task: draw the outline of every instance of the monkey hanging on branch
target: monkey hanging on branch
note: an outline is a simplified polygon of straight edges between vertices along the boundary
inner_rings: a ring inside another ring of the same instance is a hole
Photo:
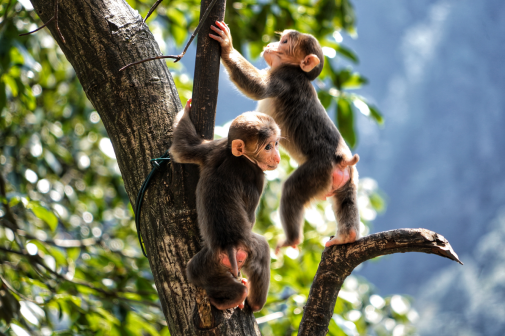
[[[354,242],[359,236],[359,215],[357,203],[357,193],[358,173],[355,166],[359,159],[358,155],[353,155],[319,100],[311,81],[317,78],[323,69],[324,57],[320,44],[312,35],[300,33],[294,30],[284,30],[278,43],[269,43],[264,49],[263,56],[270,68],[262,71],[258,70],[233,48],[230,30],[224,22],[217,21],[211,28],[216,34],[208,35],[221,44],[221,58],[233,82],[247,97],[259,101],[257,110],[270,115],[278,123],[285,138],[281,139],[281,144],[300,165],[284,183],[280,207],[280,215],[286,238],[278,244],[277,251],[282,247],[298,245],[303,239],[303,221],[304,207],[312,200],[330,197],[339,227],[336,236],[327,242],[326,246]]]
[[[173,159],[179,163],[199,164],[200,176],[196,192],[196,204],[198,223],[204,246],[188,263],[186,273],[190,282],[205,289],[211,303],[220,310],[237,307],[243,308],[246,297],[249,305],[254,312],[260,310],[266,302],[270,276],[270,248],[265,238],[252,232],[255,221],[255,213],[264,185],[264,170],[275,170],[280,161],[278,146],[280,135],[279,127],[272,118],[262,113],[254,112],[247,112],[234,119],[230,127],[228,137],[217,140],[203,140],[197,133],[189,115],[191,99],[183,111],[179,112],[174,123],[174,136],[170,152]],[[248,281],[236,279],[241,268],[248,277]]]

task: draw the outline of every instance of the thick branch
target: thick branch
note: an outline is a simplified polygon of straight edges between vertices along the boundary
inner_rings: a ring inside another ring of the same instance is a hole
[[[351,244],[333,246],[324,250],[321,261],[313,282],[300,326],[298,335],[308,335],[313,336],[326,335],[340,289],[347,276],[360,264],[365,261],[379,256],[396,253],[419,252],[434,254],[462,263],[447,240],[442,236],[434,232],[424,229],[398,229],[379,233],[365,237]]]

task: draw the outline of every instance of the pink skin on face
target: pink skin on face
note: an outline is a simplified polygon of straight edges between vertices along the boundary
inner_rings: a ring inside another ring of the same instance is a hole
[[[290,45],[288,37],[283,34],[279,42],[270,43],[265,47],[263,52],[263,56],[265,60],[272,70],[276,68],[282,64],[293,64],[298,65],[298,61],[291,56],[289,56],[289,45]]]
[[[267,142],[259,152],[256,156],[257,164],[263,171],[270,170],[275,170],[280,162],[280,155],[278,147],[279,143],[279,135],[272,135],[267,141]]]

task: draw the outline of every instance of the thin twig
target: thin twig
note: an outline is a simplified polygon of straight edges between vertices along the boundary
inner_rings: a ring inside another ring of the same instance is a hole
[[[156,9],[158,6],[163,0],[157,0],[155,4],[151,7],[144,20],[144,24],[146,21],[149,17]]]
[[[171,58],[175,59],[179,58],[179,55],[171,55],[165,56],[161,55],[163,56],[158,56],[154,57],[131,63],[119,69],[119,71],[122,71],[131,66],[142,63],[147,62],[152,60],[161,59]]]
[[[175,59],[174,63],[176,63],[182,59],[190,45],[200,30],[209,15],[211,10],[217,1],[218,0],[212,0],[212,1],[207,8],[205,12],[201,18],[199,23],[197,27],[191,36],[184,49],[182,53],[178,55],[157,56],[139,61],[131,63],[119,69],[120,72],[131,66],[142,63],[158,59],[164,59],[168,58]]]
[[[32,302],[38,305],[43,305],[43,303],[41,304],[34,300],[27,297],[19,292],[6,281],[5,278],[0,275],[0,281],[1,279],[3,283],[6,288],[23,299],[23,300]]]
[[[26,256],[26,254],[21,251],[18,251],[5,248],[1,247],[0,246],[0,251],[2,251],[8,253],[20,255],[22,256]]]
[[[51,19],[50,19],[44,24],[40,27],[34,30],[27,33],[20,34],[19,36],[24,36],[35,33],[36,32],[47,26],[48,24],[54,20],[55,20],[56,24],[56,28],[59,35],[63,42],[64,43],[66,43],[65,39],[62,34],[59,27],[58,20],[58,1],[60,0],[55,0],[55,13]]]

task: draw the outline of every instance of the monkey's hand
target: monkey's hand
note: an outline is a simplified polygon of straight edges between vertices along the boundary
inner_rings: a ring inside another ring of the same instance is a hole
[[[217,35],[209,34],[209,37],[219,42],[221,46],[221,57],[227,57],[231,52],[233,50],[232,39],[229,27],[227,25],[224,21],[215,21],[216,26],[211,26],[212,30],[217,33]]]
[[[185,114],[188,114],[190,111],[191,110],[192,98],[190,98],[186,103],[184,110]]]
[[[355,241],[356,241],[357,231],[353,228],[351,229],[350,229],[347,235],[339,234],[331,239],[325,243],[325,246],[328,247],[333,245],[337,245],[351,243]]]

